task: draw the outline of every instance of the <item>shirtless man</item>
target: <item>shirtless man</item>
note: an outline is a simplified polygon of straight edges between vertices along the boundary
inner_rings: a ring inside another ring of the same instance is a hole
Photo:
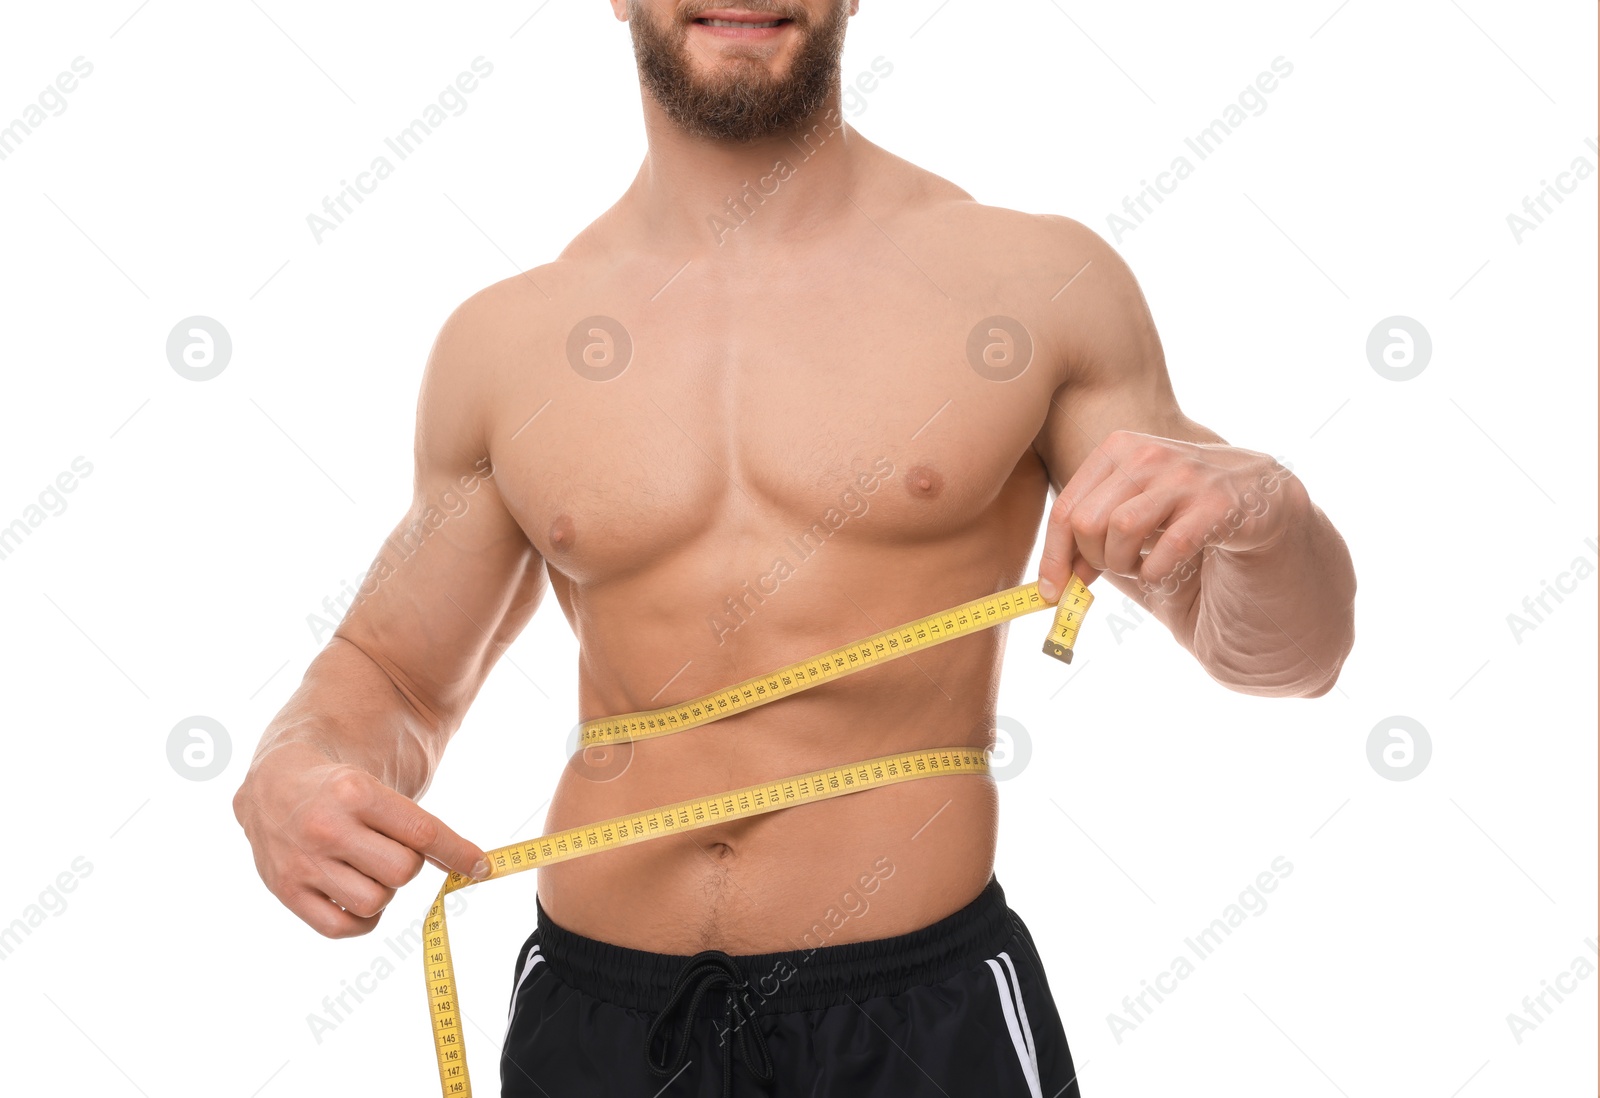
[[[423,375],[416,434],[415,499],[339,628],[263,739],[234,805],[268,889],[311,927],[331,937],[365,934],[424,862],[481,877],[483,851],[415,804],[497,658],[538,609],[548,582],[581,643],[580,710],[585,721],[690,699],[903,622],[1020,584],[1053,487],[1040,582],[1053,603],[1072,572],[1139,598],[1224,687],[1257,695],[1316,697],[1331,689],[1352,643],[1354,575],[1343,541],[1297,479],[1266,454],[1232,446],[1179,411],[1147,306],[1128,267],[1097,235],[1071,219],[985,207],[952,184],[877,147],[840,120],[840,51],[853,0],[610,0],[632,31],[650,147],[631,188],[554,260],[474,294],[444,322]],[[759,1094],[1077,1096],[1074,1068],[1038,954],[993,877],[998,798],[992,777],[969,773],[908,782],[555,864],[539,872],[536,929],[520,953],[501,1074],[505,1095]],[[893,751],[992,743],[1004,625],[682,734],[574,756],[557,785],[545,832]],[[843,896],[862,897],[871,914],[839,920]]]

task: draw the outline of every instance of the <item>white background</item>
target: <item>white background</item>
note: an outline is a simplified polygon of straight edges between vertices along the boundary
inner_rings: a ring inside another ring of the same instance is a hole
[[[1518,639],[1505,619],[1582,556],[1595,563],[1595,176],[1519,243],[1505,217],[1580,155],[1596,163],[1594,5],[1400,2],[1089,5],[1075,0],[867,0],[849,35],[844,73],[894,65],[853,123],[872,139],[1000,206],[1071,215],[1111,238],[1106,218],[1280,55],[1295,71],[1119,248],[1143,281],[1184,410],[1234,443],[1285,457],[1349,541],[1360,578],[1357,645],[1337,690],[1318,700],[1246,698],[1215,685],[1157,624],[1115,629],[1121,596],[1103,584],[1071,670],[1038,655],[1039,617],[1014,625],[1000,709],[1031,729],[1032,763],[1004,788],[999,878],[1038,939],[1087,1095],[1593,1095],[1597,976],[1517,1043],[1506,1017],[1573,965],[1595,933],[1595,577]],[[601,0],[343,7],[282,0],[8,6],[0,22],[0,124],[16,115],[80,55],[94,71],[0,166],[1,526],[18,517],[80,455],[94,470],[0,567],[7,722],[1,928],[82,856],[93,869],[0,965],[9,1086],[111,1095],[436,1094],[422,983],[411,957],[319,1043],[306,1022],[425,908],[439,880],[431,869],[400,894],[375,938],[324,941],[277,905],[260,884],[228,804],[256,740],[319,647],[306,620],[362,570],[409,500],[411,430],[421,363],[442,318],[476,289],[552,257],[630,181],[644,147],[629,40]],[[486,847],[537,833],[575,715],[575,643],[550,599],[486,686],[425,805]],[[532,924],[532,875],[469,893],[454,935],[479,1086],[490,1093],[513,954]],[[344,224],[317,244],[304,219],[481,54],[494,73]],[[1294,865],[1269,902],[1119,1043],[1107,1021],[1280,855]],[[167,365],[167,332],[196,313],[222,321],[235,349],[220,378],[195,384]],[[1364,350],[1374,324],[1399,313],[1426,325],[1434,358],[1414,381],[1379,377]],[[189,781],[168,764],[168,732],[196,713],[227,727],[233,759],[215,780]],[[1427,728],[1433,757],[1417,778],[1393,782],[1368,762],[1368,734],[1397,713]]]

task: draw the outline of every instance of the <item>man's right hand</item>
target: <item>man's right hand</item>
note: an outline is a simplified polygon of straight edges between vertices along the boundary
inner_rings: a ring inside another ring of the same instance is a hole
[[[463,303],[444,324],[429,356],[417,402],[413,499],[377,553],[335,633],[307,667],[301,683],[265,731],[233,804],[264,883],[293,913],[326,937],[347,937],[370,932],[397,890],[428,864],[482,880],[488,871],[483,852],[415,804],[496,661],[534,614],[548,580],[543,559],[499,493],[489,438],[490,411],[501,405],[506,370],[526,370],[533,359],[526,278],[509,278]],[[553,377],[574,375],[558,360]]]
[[[259,758],[233,799],[234,812],[252,846],[257,870],[270,891],[297,916],[326,937],[341,938],[370,933],[397,889],[415,877],[425,862],[481,880],[489,874],[483,852],[412,801],[357,767],[330,761],[327,756],[306,745],[283,744]]]

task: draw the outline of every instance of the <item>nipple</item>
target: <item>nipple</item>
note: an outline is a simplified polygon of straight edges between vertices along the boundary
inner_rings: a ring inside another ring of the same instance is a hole
[[[548,538],[553,548],[563,552],[571,549],[575,541],[575,530],[573,520],[569,514],[563,513],[556,518],[549,529]]]
[[[943,476],[930,465],[917,465],[908,470],[903,482],[908,493],[915,498],[932,499],[938,497],[943,485]]]

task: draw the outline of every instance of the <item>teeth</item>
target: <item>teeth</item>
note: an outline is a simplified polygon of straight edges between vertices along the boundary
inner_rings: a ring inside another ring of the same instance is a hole
[[[741,28],[773,28],[780,25],[780,21],[776,20],[767,22],[751,22],[711,19],[702,21],[707,25],[712,27]]]

